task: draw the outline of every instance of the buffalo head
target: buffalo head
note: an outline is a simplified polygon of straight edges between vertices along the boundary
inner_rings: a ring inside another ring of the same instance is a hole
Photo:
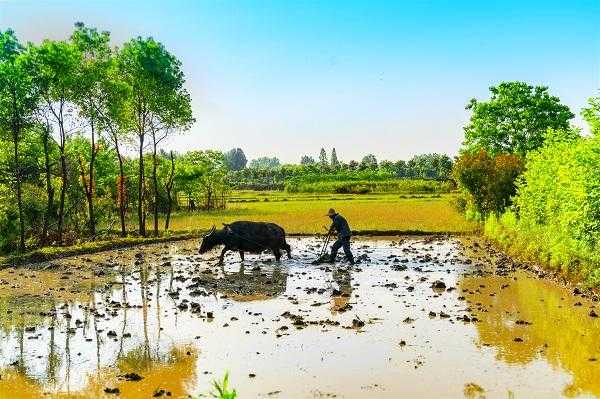
[[[222,244],[221,240],[216,233],[216,229],[214,225],[213,225],[209,232],[203,237],[199,251],[200,254],[204,254],[212,249],[216,246]]]

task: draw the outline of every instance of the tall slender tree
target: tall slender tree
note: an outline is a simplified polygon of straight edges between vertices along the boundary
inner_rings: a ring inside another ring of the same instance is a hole
[[[144,199],[145,195],[144,157],[147,135],[163,130],[172,131],[176,129],[187,130],[193,121],[190,96],[184,87],[184,75],[181,69],[181,62],[166,50],[162,44],[151,38],[143,38],[139,37],[126,42],[118,56],[118,63],[122,76],[131,89],[126,108],[130,114],[130,118],[133,122],[133,128],[138,139],[138,230],[140,235],[146,236]],[[155,222],[155,231],[158,231],[157,222]]]
[[[49,120],[56,128],[58,135],[58,146],[59,150],[61,183],[58,216],[58,240],[59,244],[63,243],[65,207],[65,202],[68,180],[66,145],[68,136],[79,127],[73,107],[74,101],[77,95],[78,80],[80,76],[78,72],[82,57],[81,52],[71,43],[64,41],[58,41],[44,40],[40,46],[30,46],[28,51],[32,67],[34,80],[39,89],[45,113],[49,114]]]
[[[95,178],[94,169],[98,150],[97,141],[97,135],[99,115],[99,108],[102,104],[103,96],[102,97],[103,80],[106,79],[111,60],[111,50],[109,46],[110,36],[109,32],[99,32],[94,28],[87,27],[82,23],[76,23],[74,32],[71,36],[71,40],[74,45],[82,54],[82,61],[79,66],[75,102],[78,106],[79,114],[86,120],[90,138],[90,154],[87,174],[82,174],[84,192],[88,204],[89,234],[93,239],[96,234],[96,219],[94,207],[95,197]]]
[[[336,150],[337,149],[333,148],[331,154],[331,158],[330,163],[332,168],[335,170],[339,169],[340,164],[338,159],[337,156]]]
[[[324,169],[328,167],[328,163],[327,156],[326,152],[324,148],[321,148],[319,156],[319,161],[320,167]]]
[[[8,134],[13,146],[13,178],[16,192],[19,220],[19,251],[25,251],[25,228],[21,187],[22,179],[22,173],[20,163],[19,145],[22,138],[23,131],[32,124],[38,104],[38,92],[33,80],[27,70],[27,62],[23,47],[18,41],[12,29],[0,33],[0,134]]]

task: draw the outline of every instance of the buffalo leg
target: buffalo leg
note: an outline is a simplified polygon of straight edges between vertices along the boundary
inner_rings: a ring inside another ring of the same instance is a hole
[[[226,247],[224,247],[220,255],[219,260],[219,264],[223,264],[224,262],[224,258],[225,254],[228,250],[228,248]]]
[[[273,248],[272,250],[275,256],[276,260],[276,261],[280,261],[281,255],[280,249],[278,248]]]
[[[284,245],[284,249],[286,252],[289,260],[290,259],[292,258],[291,253],[291,246],[290,248],[289,244],[285,243]]]
[[[244,260],[244,251],[239,251],[239,252],[241,259],[242,263]]]

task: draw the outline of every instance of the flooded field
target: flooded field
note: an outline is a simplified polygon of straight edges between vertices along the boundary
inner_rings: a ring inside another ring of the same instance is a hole
[[[229,253],[225,267],[216,266],[215,254],[197,255],[197,242],[191,241],[120,250],[36,265],[35,269],[7,269],[0,271],[0,398],[145,398],[158,397],[183,398],[209,392],[212,379],[221,379],[227,370],[240,398],[571,398],[600,397],[600,322],[598,304],[528,272],[516,270],[506,258],[490,255],[473,240],[452,238],[356,239],[353,245],[359,264],[311,265],[320,242],[315,238],[290,239],[295,258],[275,263],[270,255],[248,256],[242,265],[237,254]]]

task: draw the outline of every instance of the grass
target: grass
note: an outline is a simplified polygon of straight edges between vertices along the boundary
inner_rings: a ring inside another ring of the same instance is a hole
[[[452,206],[453,195],[428,195],[376,194],[367,195],[317,194],[289,194],[281,192],[236,192],[226,210],[207,212],[180,212],[172,216],[171,227],[174,232],[204,230],[212,226],[237,220],[270,221],[281,225],[290,234],[309,234],[322,233],[330,222],[325,215],[329,208],[334,208],[348,219],[352,229],[358,234],[463,233],[473,232],[476,228],[476,224],[465,220],[463,216]]]
[[[237,399],[237,394],[236,389],[230,390],[229,385],[229,376],[226,372],[222,381],[215,380],[214,379],[212,383],[213,389],[208,395],[201,395],[197,398],[209,397],[219,399]]]

